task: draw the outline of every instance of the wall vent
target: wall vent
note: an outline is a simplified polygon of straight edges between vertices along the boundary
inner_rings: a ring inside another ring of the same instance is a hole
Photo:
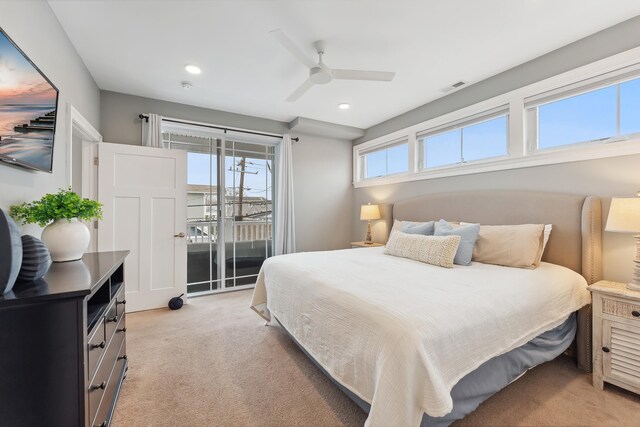
[[[458,89],[467,84],[467,82],[463,81],[459,81],[457,82],[445,87],[446,88],[441,89],[441,92],[445,92],[444,93],[452,91],[456,89]]]

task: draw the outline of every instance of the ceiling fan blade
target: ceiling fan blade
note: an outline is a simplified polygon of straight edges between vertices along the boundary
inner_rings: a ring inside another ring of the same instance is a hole
[[[295,102],[313,86],[316,84],[309,78],[292,93],[291,94],[286,100],[288,102]]]
[[[384,81],[392,81],[396,73],[392,72],[376,71],[356,70],[332,69],[332,75],[334,79],[359,80]]]
[[[317,66],[317,63],[306,55],[281,29],[277,29],[269,32],[280,44],[292,54],[302,63],[309,68],[313,68]]]

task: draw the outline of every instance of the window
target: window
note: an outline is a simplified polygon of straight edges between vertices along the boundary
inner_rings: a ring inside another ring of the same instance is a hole
[[[363,153],[361,157],[362,165],[362,178],[366,179],[379,177],[406,172],[409,170],[409,149],[407,141],[403,141],[389,144],[382,148],[378,148],[368,152]]]
[[[508,115],[504,114],[497,117],[486,119],[486,115],[479,123],[477,118],[472,122],[465,125],[459,125],[447,126],[446,128],[418,135],[422,150],[422,168],[426,169],[469,162],[508,155]]]
[[[579,94],[536,105],[531,108],[529,114],[529,121],[534,124],[532,138],[538,150],[542,150],[580,143],[608,140],[637,133],[640,133],[640,79],[635,79],[601,87]],[[535,125],[537,115],[537,129]]]
[[[640,51],[639,47],[461,108],[353,146],[353,181],[356,188],[404,182],[588,160],[640,154]]]

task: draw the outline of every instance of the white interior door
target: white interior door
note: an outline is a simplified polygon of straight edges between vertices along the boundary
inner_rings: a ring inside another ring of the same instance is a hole
[[[98,228],[98,251],[131,250],[125,265],[125,275],[127,311],[137,311],[165,307],[170,298],[186,292],[187,277],[186,272],[187,243],[185,238],[186,210],[186,179],[187,157],[184,151],[116,144],[99,143],[98,200],[104,204],[104,217]]]

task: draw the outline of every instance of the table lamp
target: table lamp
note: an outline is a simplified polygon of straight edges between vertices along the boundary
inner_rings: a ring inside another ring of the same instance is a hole
[[[371,220],[376,220],[381,218],[380,214],[379,205],[373,205],[369,204],[361,206],[360,219],[368,221],[368,226],[366,238],[364,242],[366,244],[371,244],[373,243],[371,235]]]
[[[640,198],[613,198],[607,220],[605,231],[613,232],[632,233],[637,233],[634,237],[636,240],[636,255],[634,261],[634,269],[632,281],[626,285],[629,290],[640,291],[640,233],[640,204]]]

